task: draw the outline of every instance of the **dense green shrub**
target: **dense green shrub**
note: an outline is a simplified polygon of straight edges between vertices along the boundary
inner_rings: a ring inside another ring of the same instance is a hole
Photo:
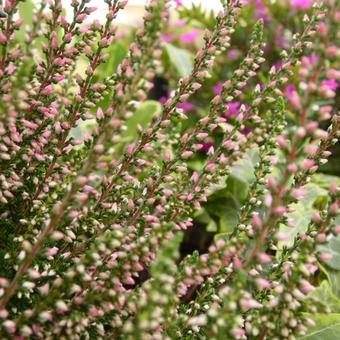
[[[326,164],[336,147],[339,130],[339,118],[336,107],[339,72],[338,24],[340,11],[336,2],[316,3],[306,0],[284,2],[224,0],[219,14],[207,14],[198,5],[188,10],[177,1],[151,0],[147,3],[142,26],[135,31],[123,26],[123,37],[114,21],[128,1],[106,0],[107,14],[105,23],[88,19],[95,10],[87,0],[72,0],[73,19],[66,19],[61,0],[43,1],[34,5],[32,1],[7,0],[0,12],[0,118],[0,245],[0,338],[85,339],[292,339],[315,333],[328,340],[340,336],[339,237],[339,193],[336,157]],[[177,12],[176,20],[169,15]]]

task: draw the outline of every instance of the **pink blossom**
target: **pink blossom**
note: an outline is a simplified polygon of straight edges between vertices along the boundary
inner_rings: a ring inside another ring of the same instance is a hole
[[[43,94],[46,95],[50,95],[52,93],[53,89],[52,85],[49,85],[45,87],[42,91]]]
[[[239,51],[235,49],[232,49],[227,52],[227,57],[231,60],[235,60],[240,56],[240,52]]]
[[[336,91],[339,85],[338,84],[336,80],[332,79],[326,79],[328,80],[323,80],[322,85],[323,86],[333,91]]]
[[[218,82],[217,84],[213,86],[213,90],[216,95],[220,95],[222,91],[223,87],[223,83],[222,82]]]
[[[240,112],[241,103],[237,102],[231,102],[227,104],[227,110],[224,114],[223,116],[226,118],[229,118],[237,116]]]
[[[169,43],[173,41],[174,39],[175,41],[175,36],[172,34],[163,34],[161,37],[161,39],[165,42]]]
[[[307,9],[311,8],[313,4],[313,0],[290,0],[290,4],[292,8],[300,10]]]
[[[46,256],[53,256],[57,254],[59,250],[59,248],[55,247],[51,247],[53,248],[49,248],[46,254],[48,255]]]
[[[177,107],[184,110],[185,111],[192,111],[196,108],[195,107],[192,103],[188,102],[184,101],[186,102],[183,102],[179,104],[178,105]]]
[[[207,153],[212,146],[214,145],[213,142],[210,141],[204,142],[198,145],[200,145],[199,151],[203,153]]]
[[[201,35],[201,31],[200,31],[196,29],[192,29],[191,31],[185,33],[180,36],[180,41],[183,43],[187,44],[191,44],[195,42]]]

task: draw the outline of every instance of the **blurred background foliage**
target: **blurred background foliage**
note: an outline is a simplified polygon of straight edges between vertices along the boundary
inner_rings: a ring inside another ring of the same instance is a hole
[[[212,76],[206,82],[202,91],[192,97],[183,107],[189,118],[182,125],[182,130],[189,129],[206,113],[210,101],[219,90],[221,82],[229,78],[244,56],[249,46],[249,36],[257,19],[262,18],[265,23],[265,40],[267,44],[265,52],[266,62],[257,78],[251,81],[250,87],[267,79],[270,68],[277,65],[282,49],[289,46],[293,33],[301,31],[303,11],[289,9],[289,1],[252,1],[242,11],[237,30],[232,37],[231,48],[225,53],[218,57]],[[190,74],[195,53],[202,42],[205,29],[213,29],[215,22],[215,13],[204,9],[202,5],[194,5],[190,7],[179,7],[162,36],[164,43],[164,51],[161,61],[164,71],[155,78],[154,88],[150,91],[149,98],[140,104],[138,109],[128,122],[126,131],[116,151],[117,156],[121,155],[124,147],[137,137],[137,131],[147,126],[155,115],[160,112],[162,103],[175,87],[179,78]],[[224,182],[213,190],[207,201],[195,215],[194,226],[186,234],[181,244],[181,257],[194,251],[204,252],[214,238],[222,237],[233,230],[240,218],[240,209],[246,198],[251,184],[255,180],[254,171],[258,158],[257,149],[247,152],[247,157],[236,164]],[[311,335],[318,332],[319,336],[308,335],[307,339],[339,339],[340,329],[340,235],[324,247],[334,255],[315,278],[319,285],[314,293],[327,302],[331,310],[332,314],[326,316],[322,314],[316,316],[317,325],[310,330]],[[277,254],[293,242],[297,233],[305,231],[314,213],[326,207],[328,199],[326,190],[331,182],[336,181],[340,186],[340,146],[336,145],[332,151],[332,157],[312,178],[311,182],[307,185],[305,198],[294,206],[294,211],[288,216],[296,223],[297,228],[288,230],[290,238],[281,244]],[[98,68],[94,80],[99,82],[113,75],[117,67],[128,53],[128,47],[134,36],[135,26],[120,24],[116,39],[108,49],[110,59]],[[218,144],[220,137],[218,130],[209,145],[205,145],[189,164],[190,169],[199,170],[202,166],[210,147]],[[27,25],[33,24],[33,11],[37,9],[37,2],[29,0],[20,3],[19,10]],[[312,101],[307,106],[308,113],[312,118],[314,105],[324,105],[330,103],[339,108],[339,86],[335,98]],[[38,38],[33,46],[25,42],[25,25],[19,32],[20,40],[29,53],[39,56],[39,46],[41,42]],[[74,138],[82,138],[85,132],[94,128],[95,121],[81,124],[71,132]],[[288,105],[287,118],[292,127],[300,118],[298,112]],[[85,61],[79,58],[76,73],[85,74]],[[241,101],[246,104],[250,99],[250,93],[244,92]],[[104,109],[108,106],[110,95],[99,105]],[[277,156],[278,161],[273,170],[273,176],[280,167],[280,155]],[[20,72],[27,72],[33,65],[26,64]],[[299,80],[292,78],[291,83],[296,84]],[[287,232],[288,227],[281,227]],[[315,54],[322,53],[316,49]],[[339,60],[335,66],[339,68]]]

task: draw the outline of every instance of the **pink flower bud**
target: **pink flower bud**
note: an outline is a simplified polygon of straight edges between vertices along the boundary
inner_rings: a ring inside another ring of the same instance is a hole
[[[333,256],[331,253],[327,252],[320,252],[318,255],[318,259],[319,257],[320,261],[325,262],[327,262],[331,260]]]
[[[97,117],[100,121],[101,120],[104,118],[104,113],[102,109],[102,108],[99,107],[97,111]]]
[[[302,166],[305,171],[307,171],[311,169],[315,164],[315,161],[311,159],[304,159],[302,163]]]
[[[42,92],[44,95],[48,95],[52,94],[53,90],[53,89],[52,85],[49,85],[45,87],[42,91]]]
[[[46,255],[49,256],[53,256],[57,254],[59,250],[59,248],[55,247],[51,247],[53,248],[49,248],[47,251]]]
[[[280,135],[276,137],[276,140],[279,145],[282,149],[286,149],[288,146],[288,142],[287,140],[284,136]]]
[[[262,223],[262,221],[258,213],[253,213],[252,220],[252,222],[251,223],[253,227],[257,229],[261,227]]]

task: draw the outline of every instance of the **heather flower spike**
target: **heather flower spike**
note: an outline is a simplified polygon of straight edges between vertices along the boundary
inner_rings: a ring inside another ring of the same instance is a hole
[[[339,15],[334,2],[302,1],[278,2],[222,0],[220,12],[208,14],[199,4],[187,9],[183,1],[148,0],[135,28],[118,24],[117,16],[131,9],[126,0],[104,0],[104,20],[96,20],[97,10],[88,0],[72,0],[68,14],[62,0],[35,2],[8,0],[0,4],[0,339],[62,338],[79,339],[293,339],[319,331],[318,318],[338,313],[332,279],[339,269],[331,255],[339,253],[339,181],[335,169],[340,123],[336,105],[339,86],[337,30]],[[278,15],[290,18],[289,11],[294,12],[294,20],[281,20]]]

